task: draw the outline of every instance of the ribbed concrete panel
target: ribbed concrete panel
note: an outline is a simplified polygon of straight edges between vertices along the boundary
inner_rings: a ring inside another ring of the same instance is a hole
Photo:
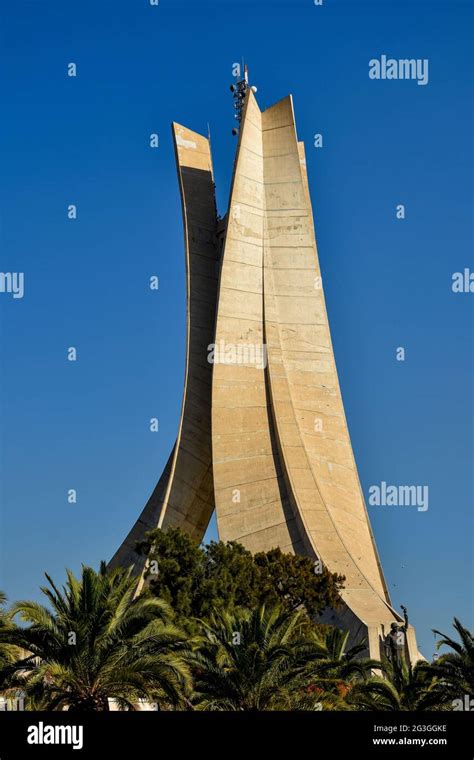
[[[216,506],[220,539],[240,541],[252,551],[267,550],[274,546],[320,558],[330,571],[345,575],[344,607],[330,617],[332,622],[350,627],[353,639],[367,638],[371,655],[378,658],[381,637],[400,616],[391,608],[359,482],[339,386],[319,268],[303,144],[297,141],[291,96],[261,113],[252,94],[247,95],[235,165],[221,275],[215,344],[266,343],[268,362],[266,369],[242,364],[215,365],[213,377],[213,457]]]
[[[355,466],[340,393],[320,278],[306,173],[303,147],[297,143],[291,98],[289,97],[262,113],[265,199],[266,205],[264,258],[264,291],[271,394],[277,430],[285,464],[298,510],[316,553],[333,572],[345,572],[348,593],[370,588],[374,593],[372,621],[379,622],[382,612],[388,620],[393,616],[386,608],[385,589],[375,551]],[[331,415],[337,423],[330,426],[330,438],[326,437],[325,420],[328,416],[325,396],[333,396]],[[321,328],[319,344],[304,344],[309,328]],[[288,254],[292,249],[298,252],[297,267]],[[345,496],[348,509],[342,509],[338,494]],[[281,333],[292,336],[292,342],[281,340]],[[285,249],[285,266],[280,260],[280,249]],[[295,411],[307,413],[306,419]],[[365,614],[371,614],[364,603]]]
[[[218,527],[221,540],[238,540],[253,551],[279,546],[288,550],[294,549],[298,538],[276,448],[268,393],[267,378],[264,363],[246,361],[245,351],[264,345],[263,280],[263,249],[264,201],[261,113],[252,94],[248,93],[234,169],[220,281],[215,341],[217,349],[231,352],[235,346],[236,360],[229,363],[215,363],[213,373],[212,416],[213,469]]]
[[[165,469],[153,493],[131,531],[111,561],[110,566],[135,565],[136,572],[141,572],[146,560],[135,552],[136,542],[143,539],[147,531],[155,528],[180,527],[200,542],[203,536],[214,508],[214,492],[211,453],[211,406],[212,366],[207,360],[208,346],[213,342],[217,292],[219,258],[216,241],[216,213],[212,163],[208,139],[178,124],[172,126],[176,156],[184,222],[187,293],[187,323],[185,379],[182,408],[176,444]]]

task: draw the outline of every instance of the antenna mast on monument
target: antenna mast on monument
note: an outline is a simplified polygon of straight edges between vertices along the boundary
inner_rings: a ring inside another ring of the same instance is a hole
[[[243,66],[243,77],[233,84],[230,87],[234,100],[234,108],[236,112],[234,118],[238,121],[240,126],[246,93],[250,88],[254,93],[258,92],[256,86],[250,86],[248,76],[248,68],[245,63]],[[235,137],[239,132],[239,127],[234,127],[231,132]]]

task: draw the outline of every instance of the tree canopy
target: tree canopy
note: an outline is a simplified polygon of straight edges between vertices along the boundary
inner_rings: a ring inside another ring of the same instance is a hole
[[[152,594],[169,602],[179,620],[192,618],[207,619],[215,612],[221,610],[232,612],[241,608],[254,609],[260,606],[278,604],[285,610],[303,609],[312,618],[322,612],[326,606],[335,607],[340,602],[339,591],[343,585],[344,577],[331,573],[324,567],[318,567],[311,558],[284,553],[278,548],[252,555],[246,548],[235,542],[213,542],[201,547],[179,529],[172,529],[165,532],[158,529],[149,533],[148,540],[139,545],[139,550],[149,554],[147,581],[149,589]]]

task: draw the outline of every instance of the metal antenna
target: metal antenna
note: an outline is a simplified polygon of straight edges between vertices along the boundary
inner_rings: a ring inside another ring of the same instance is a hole
[[[257,88],[249,85],[248,68],[246,64],[244,64],[242,58],[243,72],[243,77],[233,84],[230,87],[234,100],[234,108],[236,112],[234,117],[240,124],[242,117],[243,109],[246,93],[250,89],[255,93],[257,92]],[[232,130],[232,133],[235,137],[239,132],[239,128],[235,126]]]

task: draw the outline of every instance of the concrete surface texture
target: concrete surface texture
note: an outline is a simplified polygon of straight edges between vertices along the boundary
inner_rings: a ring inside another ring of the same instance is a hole
[[[180,527],[200,542],[214,509],[214,496],[211,457],[211,397],[212,365],[207,361],[208,345],[213,341],[219,270],[216,236],[217,219],[212,164],[209,141],[200,135],[177,124],[172,126],[183,212],[187,290],[187,323],[185,379],[182,408],[176,443],[161,477],[137,521],[110,562],[110,567],[134,565],[137,574],[142,573],[145,566],[145,557],[135,551],[136,543],[144,539],[147,532],[155,528]]]

